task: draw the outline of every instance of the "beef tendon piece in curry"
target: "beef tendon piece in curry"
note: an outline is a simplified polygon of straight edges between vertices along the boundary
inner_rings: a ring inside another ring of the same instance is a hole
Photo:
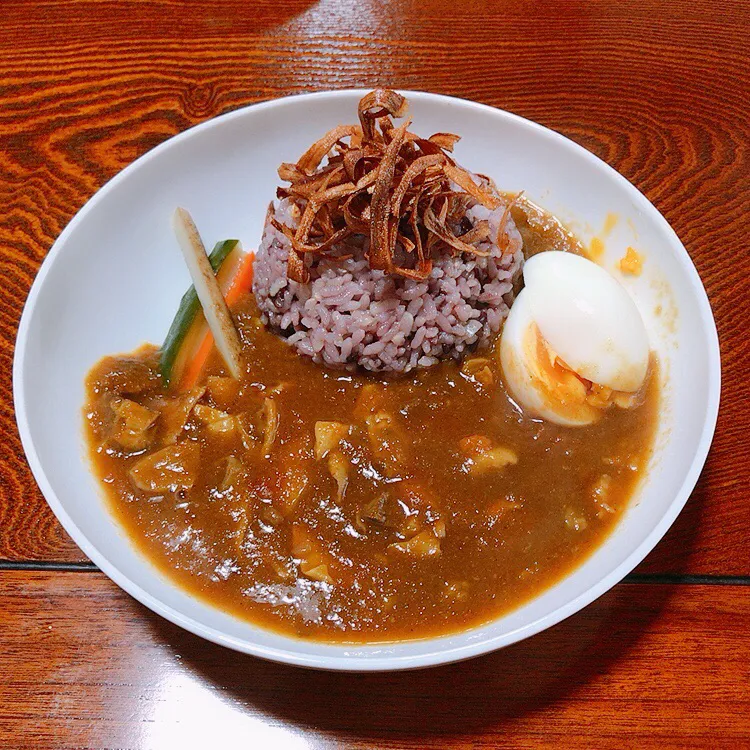
[[[280,186],[255,257],[228,239],[207,254],[189,214],[178,209],[175,227],[194,285],[184,296],[164,345],[102,359],[88,375],[85,421],[91,460],[113,513],[142,554],[185,591],[239,617],[286,635],[354,643],[426,638],[470,628],[500,616],[543,591],[585,560],[617,523],[648,464],[658,413],[658,372],[638,310],[624,289],[602,269],[582,257],[582,246],[556,219],[520,197],[501,194],[490,178],[465,171],[451,155],[459,137],[441,132],[424,139],[409,130],[405,100],[393,91],[375,91],[360,102],[359,125],[341,126],[322,137],[294,164],[282,164]]]

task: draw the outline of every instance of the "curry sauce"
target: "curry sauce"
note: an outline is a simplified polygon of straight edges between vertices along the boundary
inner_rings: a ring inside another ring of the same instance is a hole
[[[242,340],[244,376],[239,382],[229,378],[215,351],[198,386],[178,394],[165,389],[159,377],[158,350],[148,346],[129,356],[106,357],[93,368],[87,382],[86,428],[92,463],[114,514],[140,552],[164,574],[188,592],[239,617],[284,634],[336,642],[371,642],[423,638],[463,630],[500,616],[548,587],[586,559],[616,525],[647,465],[657,421],[658,377],[653,361],[641,404],[629,410],[609,409],[597,423],[581,430],[561,427],[525,416],[506,393],[495,353],[490,350],[396,378],[325,369],[300,356],[261,323],[253,297],[245,295],[232,311]]]

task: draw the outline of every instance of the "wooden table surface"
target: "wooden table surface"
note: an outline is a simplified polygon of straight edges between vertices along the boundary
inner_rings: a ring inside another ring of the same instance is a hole
[[[562,747],[750,747],[750,415],[747,389],[750,256],[747,230],[750,7],[747,2],[573,0],[162,0],[2,0],[0,18],[0,439],[0,748]],[[430,90],[496,105],[551,127],[589,148],[631,180],[664,214],[688,249],[707,288],[719,329],[723,363],[722,405],[714,444],[698,486],[673,528],[636,572],[586,610],[524,643],[467,663],[413,673],[374,676],[325,674],[274,665],[208,645],[149,613],[96,570],[53,519],[25,463],[15,426],[11,393],[11,369],[16,326],[34,274],[58,233],[101,185],[143,152],[191,125],[246,104],[300,91],[377,85]]]

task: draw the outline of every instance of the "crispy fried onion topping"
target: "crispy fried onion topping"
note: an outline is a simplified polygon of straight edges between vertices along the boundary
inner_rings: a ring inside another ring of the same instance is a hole
[[[391,90],[378,89],[367,94],[358,104],[359,125],[340,125],[316,141],[295,163],[283,163],[278,170],[280,178],[290,184],[277,190],[277,198],[290,198],[302,211],[296,231],[271,217],[272,224],[287,237],[291,243],[287,271],[288,278],[306,284],[311,277],[305,260],[308,255],[324,255],[339,261],[352,256],[333,252],[339,244],[354,234],[370,237],[367,259],[371,268],[419,280],[426,279],[432,270],[432,251],[488,255],[476,245],[491,238],[488,221],[480,221],[457,236],[455,228],[467,226],[462,220],[469,205],[478,202],[490,210],[497,209],[502,203],[490,179],[484,178],[479,183],[449,156],[460,136],[449,133],[436,133],[425,139],[409,131],[411,120],[405,117],[408,108],[405,97]],[[510,211],[508,206],[501,221],[499,236],[503,231]],[[397,127],[392,119],[403,119]]]

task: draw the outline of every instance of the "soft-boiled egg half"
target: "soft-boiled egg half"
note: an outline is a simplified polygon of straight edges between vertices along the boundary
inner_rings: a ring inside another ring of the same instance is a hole
[[[533,415],[564,426],[580,426],[594,423],[612,404],[627,408],[637,400],[636,394],[645,382],[649,364],[649,343],[644,323],[634,302],[622,285],[605,270],[590,260],[567,252],[551,251],[537,254],[526,261],[523,272],[525,285],[514,302],[504,326],[500,342],[500,361],[510,394],[524,410]]]

